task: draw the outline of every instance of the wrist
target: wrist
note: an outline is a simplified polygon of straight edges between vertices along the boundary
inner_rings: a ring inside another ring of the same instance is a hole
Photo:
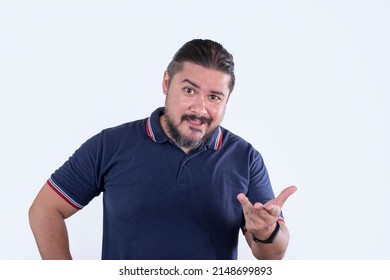
[[[261,239],[257,238],[254,234],[252,234],[252,238],[255,243],[263,243],[268,244],[273,242],[280,230],[280,225],[278,221],[277,221],[274,228],[272,232],[268,237],[269,238]]]

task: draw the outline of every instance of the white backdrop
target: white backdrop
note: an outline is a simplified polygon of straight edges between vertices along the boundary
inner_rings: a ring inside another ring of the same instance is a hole
[[[265,159],[276,194],[289,184],[296,184],[300,190],[285,203],[284,213],[292,235],[286,259],[390,259],[390,234],[388,201],[390,181],[389,79],[390,75],[390,4],[387,0],[277,1],[206,1],[202,0],[182,1],[9,1],[0,1],[0,120],[1,124],[0,169],[2,182],[0,188],[0,259],[38,259],[39,255],[28,224],[27,211],[33,199],[50,174],[64,162],[82,142],[104,128],[145,117],[164,102],[161,87],[162,74],[175,51],[187,41],[196,38],[209,38],[219,41],[235,56],[237,85],[229,102],[223,126],[251,142],[262,154]],[[100,259],[102,216],[101,198],[97,198],[90,205],[67,221],[73,255],[77,259]],[[242,239],[239,249],[239,259],[253,258]]]

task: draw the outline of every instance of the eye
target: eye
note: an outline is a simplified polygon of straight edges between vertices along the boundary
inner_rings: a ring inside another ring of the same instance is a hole
[[[214,101],[218,102],[222,100],[218,95],[210,95],[209,99],[210,98],[213,102]]]
[[[184,88],[184,90],[187,94],[191,95],[195,93],[193,89],[189,88]]]

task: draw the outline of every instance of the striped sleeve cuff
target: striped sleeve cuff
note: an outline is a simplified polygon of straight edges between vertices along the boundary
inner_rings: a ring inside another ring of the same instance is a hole
[[[48,185],[60,196],[68,203],[73,207],[79,210],[83,208],[83,205],[79,204],[66,193],[54,182],[52,178],[49,178],[47,181]]]

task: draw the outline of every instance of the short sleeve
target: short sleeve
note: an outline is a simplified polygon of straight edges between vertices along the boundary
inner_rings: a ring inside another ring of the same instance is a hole
[[[78,149],[75,152],[62,166],[53,173],[47,183],[64,199],[75,208],[80,209],[87,205],[93,198],[99,195],[103,188],[103,177],[101,173],[102,159],[102,134],[100,133],[89,139]]]
[[[259,152],[254,150],[251,156],[250,171],[250,177],[247,197],[248,197],[252,204],[256,202],[260,202],[260,203],[264,204],[275,197],[272,188],[268,172],[263,159]]]

